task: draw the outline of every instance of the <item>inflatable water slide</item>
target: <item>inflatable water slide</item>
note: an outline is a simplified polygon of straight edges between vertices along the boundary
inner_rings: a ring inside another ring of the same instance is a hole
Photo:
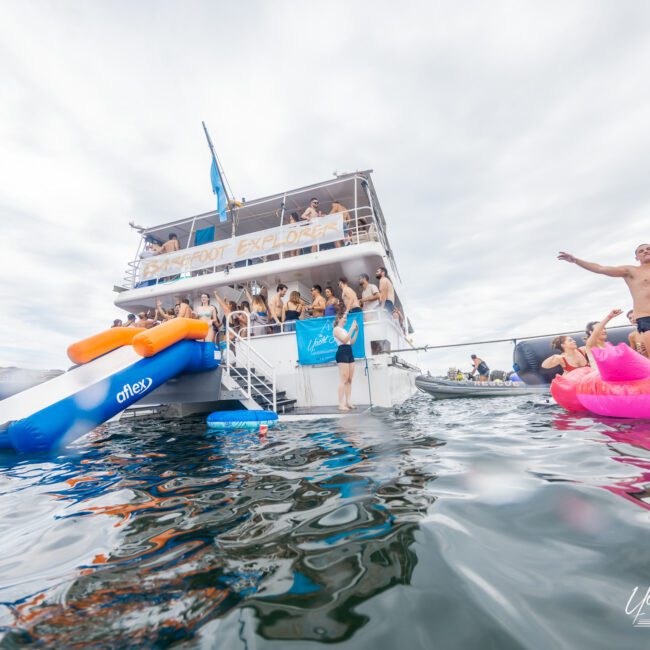
[[[219,363],[214,344],[199,342],[208,335],[208,323],[192,319],[176,318],[149,330],[137,328],[113,328],[73,344],[68,349],[68,356],[76,366],[59,376],[0,401],[0,448],[11,448],[21,452],[42,452],[61,446],[86,433],[130,406],[170,379],[180,374],[206,371],[216,368]]]

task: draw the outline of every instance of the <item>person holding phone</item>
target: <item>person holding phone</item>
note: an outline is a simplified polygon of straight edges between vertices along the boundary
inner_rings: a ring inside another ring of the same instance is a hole
[[[351,385],[354,374],[355,362],[352,347],[356,340],[358,335],[358,323],[354,321],[349,331],[345,330],[348,312],[345,311],[335,319],[333,333],[334,338],[338,346],[335,359],[339,369],[339,375],[338,398],[339,404],[338,409],[341,411],[349,411],[355,408],[351,403]]]

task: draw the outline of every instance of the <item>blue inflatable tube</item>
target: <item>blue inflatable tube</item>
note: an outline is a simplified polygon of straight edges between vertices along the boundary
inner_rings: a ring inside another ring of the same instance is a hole
[[[198,372],[213,369],[219,365],[219,361],[214,359],[214,344],[185,340],[177,343],[151,357],[144,358],[103,380],[85,387],[74,394],[9,425],[6,434],[12,446],[19,452],[43,452],[64,444],[86,433],[128,407],[176,375],[186,372]]]
[[[245,429],[257,430],[261,424],[267,424],[270,428],[278,424],[278,414],[272,411],[254,410],[235,410],[233,411],[219,411],[211,413],[207,418],[206,422],[208,427],[212,429],[226,430]]]

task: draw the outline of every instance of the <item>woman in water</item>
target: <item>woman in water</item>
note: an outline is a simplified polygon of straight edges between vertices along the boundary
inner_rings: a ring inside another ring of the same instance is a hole
[[[351,402],[351,385],[354,373],[355,363],[352,347],[356,340],[358,335],[358,326],[355,320],[351,326],[349,332],[344,329],[347,319],[347,311],[345,311],[339,317],[335,319],[333,333],[334,338],[338,346],[335,359],[339,369],[339,376],[340,380],[338,390],[339,410],[344,411],[348,411],[354,408]]]
[[[299,320],[302,314],[303,307],[302,300],[298,291],[292,291],[287,301],[283,307],[283,313],[284,331],[287,332],[295,331],[296,328],[295,321]]]
[[[585,333],[587,338],[584,348],[589,360],[591,366],[595,368],[597,367],[591,351],[594,347],[599,348],[604,348],[607,340],[607,334],[606,327],[610,320],[623,313],[621,309],[614,309],[602,320],[589,322],[586,327]]]
[[[207,342],[214,342],[215,338],[215,332],[213,326],[218,320],[218,316],[216,308],[210,304],[210,298],[208,293],[202,293],[200,297],[200,304],[196,311],[197,318],[202,321],[209,323],[209,332],[204,340]]]
[[[555,337],[551,343],[551,347],[558,352],[544,360],[541,364],[542,368],[549,369],[560,366],[565,374],[572,370],[590,365],[586,353],[582,349],[578,348],[576,341],[570,336],[563,335]]]
[[[631,325],[635,326],[635,330],[631,332],[628,336],[629,343],[630,347],[645,357],[649,357],[648,352],[636,328],[636,319],[633,310],[630,310],[627,314],[628,319]]]
[[[340,302],[338,298],[334,295],[333,290],[329,285],[325,289],[325,294],[326,304],[324,312],[324,316],[335,316],[338,312]]]

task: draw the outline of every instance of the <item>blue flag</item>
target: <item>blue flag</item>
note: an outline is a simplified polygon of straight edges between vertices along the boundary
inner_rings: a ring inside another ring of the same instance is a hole
[[[225,222],[227,219],[226,208],[227,210],[227,201],[225,192],[217,167],[216,159],[213,157],[211,169],[211,179],[213,191],[217,198],[217,210],[219,214],[219,218],[220,222]]]

